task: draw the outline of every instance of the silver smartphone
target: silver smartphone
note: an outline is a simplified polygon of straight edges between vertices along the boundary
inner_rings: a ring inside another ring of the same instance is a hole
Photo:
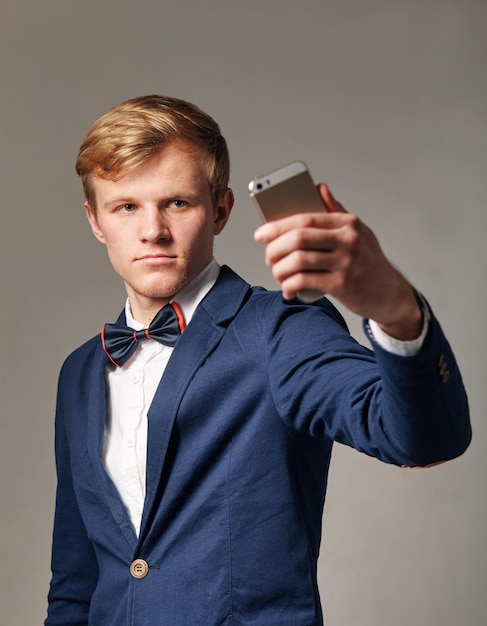
[[[295,161],[268,174],[257,177],[249,183],[249,193],[253,202],[264,221],[271,221],[299,213],[308,213],[325,211],[326,209],[314,183],[306,165],[301,161]],[[309,303],[321,298],[325,294],[312,290],[305,290],[296,294],[301,301]]]
[[[301,161],[295,161],[270,173],[256,178],[249,183],[249,192],[251,198],[264,221],[270,221],[298,213],[318,212],[326,210],[306,165]]]

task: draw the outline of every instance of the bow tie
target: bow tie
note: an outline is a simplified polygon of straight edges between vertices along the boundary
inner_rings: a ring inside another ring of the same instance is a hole
[[[139,342],[148,339],[153,339],[167,346],[174,346],[185,327],[184,319],[180,309],[176,303],[169,303],[158,312],[148,328],[138,331],[121,324],[104,324],[101,333],[101,338],[103,349],[112,363],[120,368],[130,358],[137,348]]]

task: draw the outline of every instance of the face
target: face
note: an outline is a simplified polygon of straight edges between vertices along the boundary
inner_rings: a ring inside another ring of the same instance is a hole
[[[88,219],[95,237],[106,246],[111,264],[124,282],[134,317],[141,322],[147,322],[211,261],[213,253],[213,239],[226,225],[233,203],[233,194],[229,189],[218,206],[214,208],[204,161],[199,150],[181,143],[167,145],[149,161],[115,182],[94,177],[93,183],[96,212],[85,202],[85,207]]]

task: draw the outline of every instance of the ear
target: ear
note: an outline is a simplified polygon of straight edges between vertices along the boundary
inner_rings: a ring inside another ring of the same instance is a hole
[[[99,226],[96,216],[93,210],[86,200],[84,203],[85,212],[92,231],[96,239],[100,242],[104,244],[106,243],[103,233]]]
[[[217,235],[221,233],[227,222],[234,204],[234,195],[232,189],[227,188],[215,211],[214,235]]]

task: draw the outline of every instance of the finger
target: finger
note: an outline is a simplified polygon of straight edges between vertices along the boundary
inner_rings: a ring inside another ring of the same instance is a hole
[[[269,242],[266,248],[265,258],[268,265],[273,265],[281,259],[292,254],[304,254],[312,251],[321,253],[330,252],[337,248],[338,242],[335,231],[313,228],[311,229],[303,229],[287,232]]]
[[[345,209],[341,203],[336,200],[331,191],[329,187],[324,183],[320,183],[317,187],[319,193],[326,207],[329,212],[334,212],[347,213],[346,209]]]
[[[283,218],[270,221],[257,228],[254,234],[255,240],[259,243],[268,243],[284,234],[294,230],[312,229],[316,228],[320,229],[337,228],[342,225],[342,219],[337,212],[335,214],[324,211],[320,213],[299,213]]]
[[[330,252],[311,250],[306,251],[295,251],[271,263],[272,271],[275,278],[280,282],[290,277],[295,274],[308,273],[328,273],[337,270],[341,262],[340,258],[334,251]]]

